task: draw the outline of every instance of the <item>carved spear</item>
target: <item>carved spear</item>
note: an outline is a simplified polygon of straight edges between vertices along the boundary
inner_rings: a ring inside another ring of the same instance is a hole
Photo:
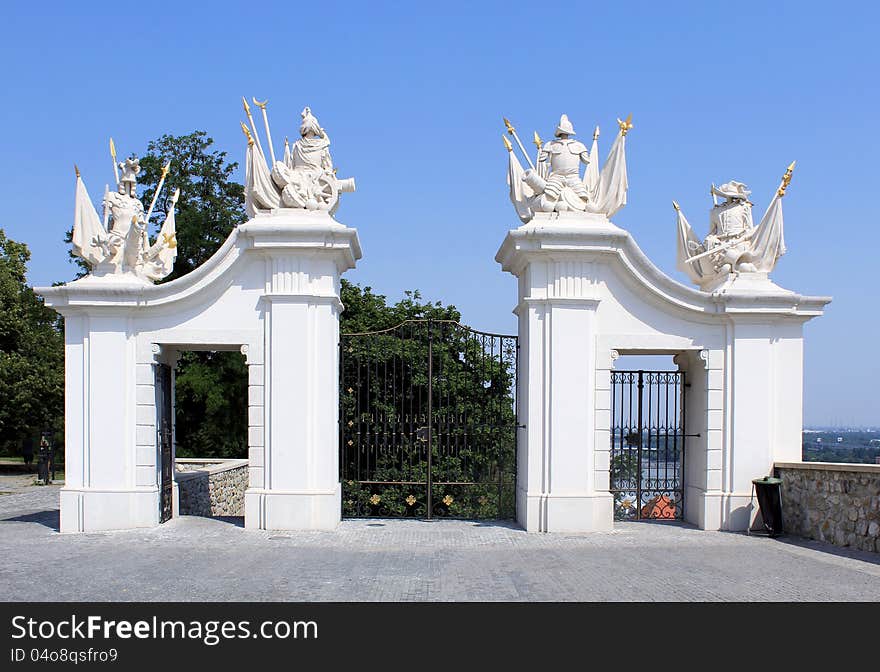
[[[503,120],[506,127],[507,131],[514,139],[517,143],[521,151],[529,165],[531,169],[535,170],[535,166],[531,160],[522,143],[516,133],[514,128],[508,119],[503,117]]]
[[[273,167],[276,161],[273,144],[270,131],[267,115],[267,107],[268,99],[262,102],[258,101],[254,96],[253,100],[254,104],[258,106],[261,110],[267,135],[267,141],[269,145]]]
[[[119,175],[117,161],[117,155],[116,151],[115,144],[112,137],[110,137],[109,144],[110,152],[112,159],[115,178],[116,184],[118,188],[119,182]]]
[[[169,160],[163,167],[159,183],[153,196],[152,200],[145,218],[145,222],[149,223],[150,217],[157,201],[158,196],[163,186],[166,177],[170,168],[171,161]]]
[[[250,124],[257,147],[262,155],[265,157],[258,134],[256,130],[255,124],[251,112],[250,107],[247,102],[246,98],[242,97],[242,100],[245,112]]]
[[[790,184],[793,170],[797,161],[793,161],[788,167],[782,179],[780,186],[777,191],[777,195],[781,198],[785,195],[786,190]]]

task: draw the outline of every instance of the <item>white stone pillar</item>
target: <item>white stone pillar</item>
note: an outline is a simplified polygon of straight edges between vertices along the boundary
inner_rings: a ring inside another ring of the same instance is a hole
[[[772,318],[751,310],[747,313],[739,314],[729,308],[728,335],[728,362],[725,391],[727,398],[727,443],[722,472],[722,487],[725,494],[722,510],[722,528],[732,530],[745,530],[757,513],[751,499],[752,479],[772,474],[774,462],[802,461],[803,399],[803,318],[777,315]]]
[[[93,305],[100,301],[83,299],[82,304],[65,307],[65,358],[66,376],[65,399],[65,485],[60,494],[61,532],[80,532],[152,526],[158,524],[158,490],[155,479],[143,479],[138,464],[148,459],[138,447],[152,437],[139,437],[139,414],[146,406],[138,404],[138,382],[150,385],[152,370],[141,371],[132,332],[130,308]]]
[[[266,291],[263,299],[265,359],[263,369],[263,460],[262,487],[249,486],[245,496],[246,526],[262,529],[333,529],[342,517],[338,459],[338,357],[340,301],[339,292],[341,273],[353,267],[361,255],[356,231],[334,222],[326,213],[294,213],[255,219],[239,228],[241,234],[252,238],[255,250],[261,252],[266,261]]]
[[[582,216],[568,220],[563,217],[552,220],[536,217],[532,223],[509,232],[495,259],[519,279],[519,299],[516,311],[519,319],[520,363],[518,382],[519,417],[526,427],[520,433],[518,445],[517,520],[527,531],[576,532],[611,530],[613,523],[613,502],[607,486],[607,446],[597,447],[597,437],[608,436],[597,430],[597,361],[596,349],[598,294],[595,248],[583,235],[623,233],[603,217]]]

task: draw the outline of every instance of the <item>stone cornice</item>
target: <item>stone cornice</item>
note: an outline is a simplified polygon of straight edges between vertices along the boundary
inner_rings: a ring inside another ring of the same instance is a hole
[[[242,256],[249,254],[280,256],[299,254],[329,255],[334,258],[340,273],[353,268],[362,254],[356,229],[350,228],[336,222],[326,212],[282,211],[272,215],[260,215],[234,229],[224,243],[210,259],[189,274],[165,284],[153,285],[131,276],[94,277],[90,276],[60,286],[35,288],[36,292],[45,297],[47,305],[66,315],[82,311],[91,313],[100,308],[113,309],[168,305],[196,296],[221,280]]]
[[[669,277],[650,261],[629,233],[600,216],[537,219],[508,233],[494,258],[504,270],[519,277],[527,264],[538,261],[563,261],[569,259],[604,261],[617,271],[627,283],[662,305],[704,315],[723,314],[737,320],[746,319],[751,316],[765,320],[768,314],[805,321],[821,314],[832,298],[803,296],[777,286],[765,277],[751,279],[741,275],[710,293],[686,286]]]

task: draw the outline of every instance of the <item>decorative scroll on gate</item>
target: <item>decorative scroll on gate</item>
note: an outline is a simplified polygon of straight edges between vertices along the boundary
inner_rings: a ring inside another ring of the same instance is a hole
[[[683,515],[683,485],[685,422],[684,400],[685,394],[684,373],[680,371],[611,371],[612,406],[611,451],[611,478],[610,489],[615,501],[615,518],[619,520],[648,519],[681,519]]]
[[[340,342],[340,465],[343,493],[343,517],[395,517],[512,518],[515,514],[517,337],[476,331],[454,322],[437,320],[411,320],[389,329],[366,333],[342,334]]]

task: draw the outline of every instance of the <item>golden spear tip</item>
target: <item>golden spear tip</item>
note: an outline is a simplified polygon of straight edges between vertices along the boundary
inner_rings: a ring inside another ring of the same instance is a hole
[[[540,151],[541,148],[543,143],[537,131],[534,131],[533,142]]]
[[[505,135],[502,135],[502,139],[506,148],[508,152],[512,152],[512,145],[508,139]]]
[[[241,127],[248,140],[248,146],[253,146],[254,142],[253,138],[249,130],[244,122],[240,122]]]
[[[796,162],[793,161],[788,167],[782,179],[782,183],[779,188],[777,192],[778,196],[781,197],[785,195],[787,189],[791,182],[792,175],[794,167]]]
[[[243,95],[242,100],[244,108],[245,111],[248,116],[250,116],[250,108],[246,99]]]
[[[503,120],[506,127],[508,133],[513,134],[514,130],[515,130],[510,121],[505,117],[503,117]]]
[[[111,156],[114,160],[115,162],[117,154],[114,141],[112,137],[110,137],[109,142]]]
[[[678,203],[674,200],[672,202],[673,207],[676,211],[680,211],[680,207]]]
[[[172,161],[168,160],[162,169],[162,178],[166,177],[168,173],[170,168],[171,162]]]
[[[77,165],[75,164],[74,163],[75,173],[77,178],[80,178],[81,176],[80,171]]]

